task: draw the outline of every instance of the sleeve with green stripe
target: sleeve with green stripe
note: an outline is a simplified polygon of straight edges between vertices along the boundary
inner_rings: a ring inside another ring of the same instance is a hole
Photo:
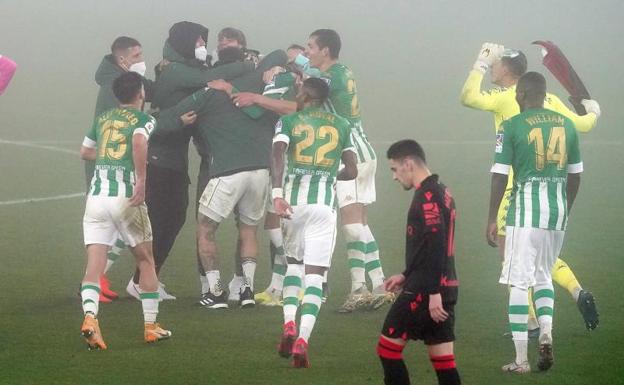
[[[91,148],[95,148],[97,143],[96,132],[98,124],[98,118],[96,118],[90,128],[86,134],[82,144],[84,147]]]
[[[277,122],[275,126],[275,133],[274,137],[273,142],[283,142],[289,145],[291,137],[291,129],[290,116],[282,116]]]
[[[350,125],[348,121],[344,119],[340,119],[340,126],[339,130],[340,134],[340,142],[342,146],[342,152],[347,151],[355,151],[352,139],[352,131]]]

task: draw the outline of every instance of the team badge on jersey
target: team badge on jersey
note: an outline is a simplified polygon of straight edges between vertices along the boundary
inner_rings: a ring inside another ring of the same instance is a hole
[[[504,134],[502,133],[497,133],[496,136],[496,141],[495,152],[498,153],[502,153],[503,149],[503,144]]]

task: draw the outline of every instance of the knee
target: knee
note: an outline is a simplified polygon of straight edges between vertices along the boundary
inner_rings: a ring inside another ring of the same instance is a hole
[[[405,344],[397,343],[397,340],[391,340],[382,335],[381,335],[378,341],[377,348],[377,353],[380,359],[395,360],[403,360],[402,354]]]
[[[454,354],[450,354],[442,355],[430,355],[430,360],[434,369],[437,371],[447,370],[456,368],[456,364]]]
[[[349,224],[343,225],[343,229],[344,233],[346,239],[351,240],[359,239],[362,233],[363,233],[364,227],[361,223],[353,223]]]

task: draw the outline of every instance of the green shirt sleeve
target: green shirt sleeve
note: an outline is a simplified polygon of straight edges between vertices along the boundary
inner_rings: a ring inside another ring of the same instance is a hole
[[[88,131],[87,130],[86,137],[95,142],[96,140],[96,131],[98,123],[98,119],[97,116],[94,120],[93,124],[92,124],[90,129]]]
[[[513,157],[513,140],[512,136],[513,132],[513,126],[510,121],[504,121],[501,126],[501,130],[498,131],[496,135],[495,160],[495,163],[505,165],[512,165]]]
[[[352,133],[349,122],[347,121],[342,121],[340,125],[341,127],[340,134],[340,138],[343,152],[346,150],[354,150],[354,148],[352,138]]]
[[[211,97],[214,95],[215,91],[211,89],[202,89],[192,94],[181,101],[173,107],[162,110],[158,116],[158,123],[155,131],[162,133],[167,133],[177,131],[183,129],[184,126],[180,116],[188,112],[193,111],[198,115],[204,114],[209,107]]]
[[[275,126],[274,142],[281,141],[281,142],[290,143],[291,137],[291,127],[290,120],[288,116],[282,116],[277,122]]]

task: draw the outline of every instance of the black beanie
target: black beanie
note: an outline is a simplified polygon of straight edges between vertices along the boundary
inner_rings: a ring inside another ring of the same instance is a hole
[[[186,21],[182,21],[174,24],[169,31],[168,43],[175,51],[185,58],[190,59],[196,58],[195,57],[196,40],[201,36],[206,42],[208,37],[208,29],[200,24]]]

